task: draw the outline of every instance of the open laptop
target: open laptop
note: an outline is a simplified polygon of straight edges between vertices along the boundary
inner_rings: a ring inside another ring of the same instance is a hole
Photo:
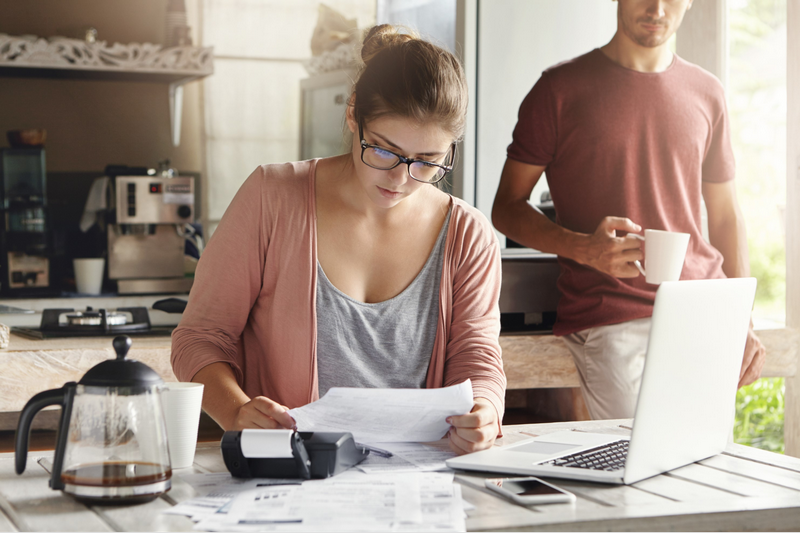
[[[546,476],[627,485],[723,452],[731,436],[735,412],[735,397],[756,286],[755,278],[728,279],[664,282],[657,290],[644,370],[632,430],[630,437],[574,431],[560,431],[502,447],[498,447],[446,460],[451,468],[515,474]]]

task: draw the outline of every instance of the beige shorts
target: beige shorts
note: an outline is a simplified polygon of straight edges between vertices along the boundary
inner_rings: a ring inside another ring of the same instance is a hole
[[[562,337],[573,357],[580,379],[582,393],[590,415],[594,419],[606,419],[633,418],[644,365],[651,322],[651,318],[643,318],[622,323],[590,328]]]

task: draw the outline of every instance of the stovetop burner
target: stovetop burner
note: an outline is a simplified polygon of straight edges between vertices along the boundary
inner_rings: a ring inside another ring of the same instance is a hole
[[[115,312],[104,309],[95,310],[88,306],[85,311],[77,311],[73,309],[43,309],[40,329],[19,327],[11,328],[15,332],[36,339],[67,337],[98,336],[113,336],[121,334],[132,335],[163,335],[171,333],[173,327],[151,327],[148,310],[144,307],[119,308]],[[62,322],[61,316],[65,317],[66,321]]]

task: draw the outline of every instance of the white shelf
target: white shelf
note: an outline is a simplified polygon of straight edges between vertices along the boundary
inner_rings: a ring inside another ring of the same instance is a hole
[[[177,147],[180,143],[180,131],[183,96],[183,85],[213,74],[213,49],[209,47],[195,47],[185,46],[162,49],[160,45],[148,43],[113,44],[109,45],[103,41],[91,43],[75,39],[56,37],[49,39],[38,38],[34,36],[11,36],[0,33],[0,77],[104,80],[164,83],[169,85],[170,118],[173,144]]]

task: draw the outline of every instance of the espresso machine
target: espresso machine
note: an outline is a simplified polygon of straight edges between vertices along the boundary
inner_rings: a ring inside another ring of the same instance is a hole
[[[44,147],[0,149],[0,208],[2,212],[0,219],[0,293],[6,296],[42,296],[51,290],[51,245],[47,214],[45,152]]]
[[[192,278],[184,276],[185,243],[194,218],[195,188],[194,177],[179,176],[163,173],[159,175],[123,175],[109,176],[109,204],[113,207],[107,224],[108,278],[117,282],[118,294],[171,293],[187,293],[191,287]]]

